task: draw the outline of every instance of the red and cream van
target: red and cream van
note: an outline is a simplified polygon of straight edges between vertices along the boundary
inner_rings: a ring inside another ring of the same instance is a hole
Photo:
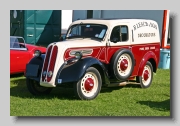
[[[97,97],[100,91],[102,86],[122,85],[132,83],[139,84],[143,88],[147,88],[151,85],[153,77],[153,72],[155,73],[158,66],[160,55],[160,38],[158,24],[154,20],[140,19],[88,19],[84,20],[78,20],[73,22],[68,29],[65,41],[51,43],[48,47],[45,55],[40,53],[40,51],[36,51],[36,56],[27,64],[25,73],[27,82],[26,82],[28,89],[33,95],[48,94],[55,87],[64,86],[73,87],[76,97],[83,100],[91,100]]]

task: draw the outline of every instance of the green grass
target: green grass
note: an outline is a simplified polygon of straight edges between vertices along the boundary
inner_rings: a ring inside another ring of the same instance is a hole
[[[61,88],[55,88],[49,95],[45,96],[41,96],[35,97],[29,93],[26,87],[25,79],[22,75],[14,76],[10,78],[10,116],[170,116],[170,70],[158,69],[157,73],[154,76],[153,83],[149,88],[145,89],[140,88],[139,85],[127,85],[123,87],[116,87],[102,88],[101,92],[96,99],[90,101],[86,101],[76,100],[73,93],[73,89]]]

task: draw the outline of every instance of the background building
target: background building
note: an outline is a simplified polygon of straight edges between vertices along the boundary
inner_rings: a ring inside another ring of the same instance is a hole
[[[10,35],[13,36],[20,36],[24,37],[25,41],[30,44],[46,46],[50,43],[58,41],[61,35],[61,33],[64,34],[66,33],[67,29],[72,21],[72,10],[10,10]]]

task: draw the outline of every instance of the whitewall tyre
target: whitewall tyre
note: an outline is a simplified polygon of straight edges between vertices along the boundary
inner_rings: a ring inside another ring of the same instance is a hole
[[[74,84],[74,91],[76,98],[83,100],[91,100],[97,97],[101,89],[102,83],[101,75],[100,74],[96,68],[92,67],[91,67],[87,69],[85,74],[82,78],[82,79],[77,82],[79,83]]]
[[[142,76],[139,76],[138,81],[139,81],[142,88],[146,88],[150,87],[151,83],[152,85],[153,75],[153,69],[152,65],[148,60],[146,64],[144,67],[143,71]]]

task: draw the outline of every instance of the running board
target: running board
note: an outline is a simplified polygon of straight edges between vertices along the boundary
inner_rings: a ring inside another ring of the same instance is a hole
[[[108,87],[112,87],[125,86],[128,84],[138,84],[139,85],[141,83],[133,82],[121,82],[119,83],[112,83],[107,86]]]

